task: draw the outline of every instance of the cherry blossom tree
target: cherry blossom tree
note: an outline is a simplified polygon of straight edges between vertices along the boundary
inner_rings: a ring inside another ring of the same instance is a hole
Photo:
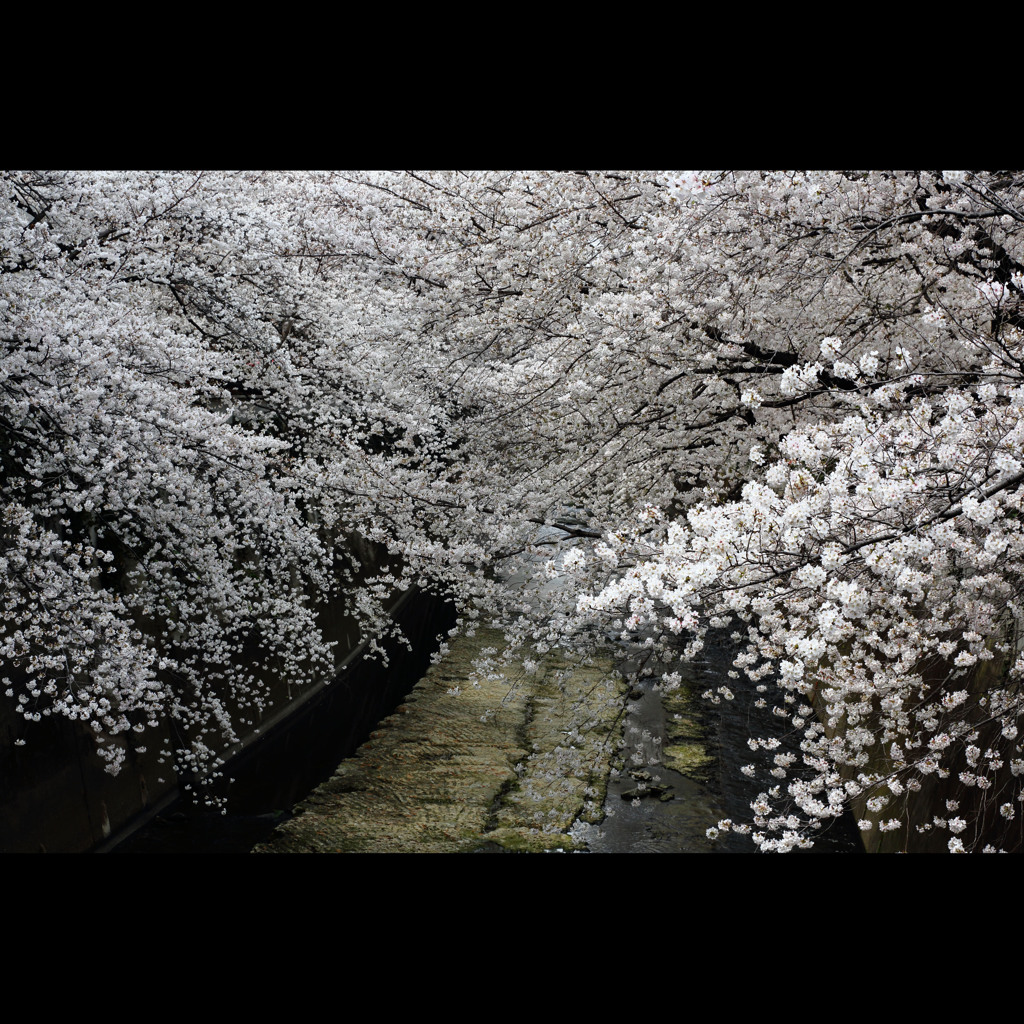
[[[633,639],[668,662],[697,658],[709,629],[726,631],[757,704],[792,731],[792,749],[755,735],[748,773],[765,783],[744,829],[764,851],[801,847],[844,808],[854,806],[867,837],[958,850],[1019,847],[1020,538],[1024,177],[1018,172],[564,172],[4,175],[0,413],[4,459],[0,651],[6,691],[28,717],[59,713],[95,723],[116,769],[120,738],[171,715],[187,735],[178,766],[210,766],[273,670],[307,681],[332,670],[331,652],[315,624],[320,596],[344,595],[369,636],[389,628],[382,607],[394,589],[416,581],[455,596],[467,625],[482,615],[503,624],[514,646]],[[566,540],[547,568],[576,589],[524,596],[500,583],[536,546],[537,527],[559,522]],[[354,535],[378,544],[388,566],[367,579],[354,554]],[[709,700],[731,699],[736,681],[709,690]]]
[[[763,850],[807,846],[816,827],[853,802],[866,832],[899,832],[902,845],[931,833],[950,851],[1019,845],[1018,657],[1020,442],[1021,175],[1011,173],[572,174],[408,177],[373,184],[391,195],[404,233],[431,241],[403,271],[418,282],[476,422],[500,433],[500,460],[510,507],[550,523],[560,502],[584,506],[602,539],[570,562],[583,587],[574,616],[543,608],[548,639],[595,624],[686,659],[698,653],[707,627],[729,628],[741,649],[735,665],[762,691],[757,700],[802,736],[798,754],[777,752],[777,740],[751,740],[759,758],[747,770],[766,782],[747,829]],[[474,438],[484,467],[495,440],[482,430]]]
[[[392,353],[408,339],[408,327],[390,334],[388,317],[402,319],[400,296],[379,312],[373,261],[346,270],[342,289],[324,252],[345,249],[346,216],[358,214],[324,177],[305,175],[6,173],[3,180],[0,414],[3,490],[0,577],[5,622],[0,638],[4,690],[29,720],[54,713],[90,723],[113,772],[123,760],[125,739],[172,718],[184,742],[173,755],[177,769],[209,774],[224,747],[236,738],[236,722],[264,706],[268,674],[282,672],[299,684],[333,674],[333,658],[316,622],[317,603],[333,595],[343,597],[369,637],[389,628],[382,607],[395,585],[408,586],[426,531],[387,500],[388,460],[403,461],[402,438],[410,429],[435,430],[422,388],[412,397]],[[348,539],[358,534],[389,538],[409,556],[404,571],[368,581]]]
[[[763,692],[760,702],[803,734],[799,756],[776,752],[778,740],[751,740],[761,759],[749,767],[767,786],[755,804],[752,835],[763,850],[808,845],[809,829],[855,801],[865,831],[935,832],[950,851],[1019,845],[1019,694],[1020,510],[1020,300],[1022,292],[1020,177],[953,175],[702,176],[689,218],[675,220],[674,244],[701,246],[678,270],[689,282],[659,310],[662,322],[681,312],[698,345],[678,350],[673,364],[691,367],[679,382],[705,378],[718,386],[714,417],[728,418],[727,448],[708,453],[724,468],[744,453],[750,460],[741,488],[712,461],[694,460],[710,482],[684,519],[658,504],[638,511],[635,530],[610,535],[594,552],[595,566],[612,574],[602,590],[580,600],[579,609],[631,634],[652,630],[689,636],[683,656],[695,653],[706,625],[729,627],[744,649],[735,663]]]

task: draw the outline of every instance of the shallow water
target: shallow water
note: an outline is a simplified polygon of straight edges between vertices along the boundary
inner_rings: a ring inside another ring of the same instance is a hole
[[[739,770],[752,759],[747,740],[752,734],[778,736],[783,749],[799,753],[798,738],[787,734],[778,719],[752,715],[753,685],[742,680],[728,680],[736,699],[715,704],[698,701],[706,751],[715,758],[712,765],[692,778],[666,767],[660,759],[666,736],[666,711],[650,680],[643,680],[635,686],[643,695],[630,701],[631,711],[625,722],[625,766],[610,782],[605,803],[606,817],[587,841],[592,853],[757,853],[750,838],[724,831],[714,842],[705,833],[725,817],[741,823],[753,817],[750,805],[764,786]],[[726,682],[735,650],[726,633],[711,636],[700,661],[692,665],[692,687],[697,694]],[[817,836],[809,853],[863,853],[852,815],[847,814]],[[639,781],[629,775],[629,769],[646,771],[651,777],[648,787],[671,787],[672,799],[660,800],[655,795],[623,799],[622,793],[636,789]],[[626,676],[638,666],[625,659],[619,667]]]

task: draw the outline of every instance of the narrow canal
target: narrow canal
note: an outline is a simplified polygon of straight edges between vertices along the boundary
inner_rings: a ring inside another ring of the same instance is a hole
[[[747,737],[773,728],[784,746],[793,743],[775,722],[748,718],[755,694],[745,692],[741,680],[729,681],[737,699],[712,706],[699,695],[725,683],[735,652],[726,632],[712,636],[699,661],[671,667],[683,677],[679,686],[668,690],[659,681],[666,666],[648,662],[645,674],[629,650],[618,646],[615,655],[584,661],[553,649],[527,670],[520,659],[502,663],[503,635],[483,628],[472,637],[457,637],[443,659],[411,676],[394,705],[350,756],[321,759],[298,804],[251,786],[225,817],[177,807],[119,848],[117,852],[514,852],[669,853],[754,852],[750,838],[724,832],[713,842],[707,834],[723,817],[746,822],[761,786],[739,771],[750,759]],[[861,852],[854,823],[840,820],[815,842],[812,852]],[[524,574],[507,582],[553,597],[559,582],[538,585]],[[294,769],[285,754],[270,770],[278,779]]]
[[[198,813],[184,806],[163,817],[119,848],[118,852],[376,852],[500,852],[566,850],[596,853],[697,853],[754,852],[750,839],[725,832],[713,843],[706,834],[723,817],[746,821],[759,786],[739,771],[750,757],[747,741],[753,727],[736,680],[737,699],[712,707],[699,694],[726,677],[731,658],[729,641],[711,643],[677,690],[663,692],[653,676],[637,679],[629,657],[581,666],[554,650],[532,675],[493,659],[492,672],[475,676],[472,666],[486,648],[500,651],[501,634],[481,629],[475,638],[453,642],[448,656],[430,668],[396,709],[382,720],[353,755],[321,769],[323,781],[295,806],[265,806],[256,790],[227,815]],[[812,852],[861,852],[853,822],[841,820],[818,839]],[[289,772],[287,760],[275,770]]]
[[[668,853],[755,852],[751,839],[725,832],[714,842],[707,835],[723,816],[746,822],[760,787],[739,770],[749,760],[747,702],[741,698],[711,706],[699,696],[711,683],[721,684],[731,660],[728,638],[718,637],[702,661],[691,664],[679,687],[665,692],[658,672],[638,680],[636,662],[595,657],[582,661],[555,649],[528,672],[519,661],[503,662],[501,632],[480,629],[475,636],[455,639],[447,655],[427,672],[396,712],[382,721],[364,745],[296,808],[296,812],[256,852],[523,852]],[[812,852],[858,852],[860,848],[852,822],[839,822],[817,841]]]

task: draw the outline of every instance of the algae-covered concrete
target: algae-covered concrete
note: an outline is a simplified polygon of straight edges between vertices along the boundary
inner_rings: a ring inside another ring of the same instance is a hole
[[[585,664],[556,650],[534,658],[538,666],[527,671],[520,660],[504,666],[499,659],[506,641],[498,630],[479,629],[474,637],[454,639],[447,654],[421,679],[403,705],[382,722],[358,751],[296,808],[296,815],[253,852],[469,852],[479,850],[535,851],[584,849],[585,823],[600,821],[610,762],[621,736],[624,684],[610,660],[595,659]],[[474,675],[473,666],[483,658],[486,666]]]
[[[693,691],[695,684],[687,680],[680,689],[663,695],[662,703],[666,713],[666,730],[662,754],[665,766],[700,782],[707,782],[712,776],[717,761],[708,751],[704,725],[700,716],[699,699]]]

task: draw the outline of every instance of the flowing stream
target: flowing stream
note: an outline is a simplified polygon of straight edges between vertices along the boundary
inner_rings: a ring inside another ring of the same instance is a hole
[[[714,706],[702,701],[699,693],[724,681],[733,655],[731,644],[725,636],[712,639],[682,690],[665,695],[655,686],[656,675],[633,684],[623,725],[624,747],[607,789],[604,821],[587,829],[586,843],[591,853],[692,853],[755,852],[750,839],[725,832],[713,843],[705,833],[721,819],[749,820],[750,804],[762,787],[739,771],[751,758],[746,738],[775,723],[749,720],[748,709],[754,695],[744,692],[739,680],[730,682],[737,699]],[[159,821],[122,847],[121,852],[245,852],[291,815],[288,810],[261,805],[255,794],[246,813],[203,814],[183,808],[174,820]],[[812,852],[862,852],[853,822],[841,819],[816,841]],[[627,677],[636,670],[636,663],[624,657],[618,668]],[[775,732],[786,743],[781,728]]]
[[[626,744],[624,766],[610,779],[605,804],[606,818],[588,844],[591,853],[710,853],[715,849],[705,832],[721,818],[721,801],[712,783],[680,772],[664,765],[662,751],[666,734],[666,711],[658,694],[649,683],[641,683],[638,688],[642,692],[630,703],[633,709],[627,716],[624,732]]]
[[[584,829],[587,846],[591,853],[678,853],[755,852],[751,839],[726,831],[714,842],[706,835],[723,817],[746,822],[752,815],[750,804],[764,786],[739,771],[752,757],[746,740],[752,735],[776,734],[784,748],[800,752],[780,721],[766,716],[750,719],[755,693],[743,679],[728,681],[737,698],[712,706],[699,695],[726,682],[736,648],[725,631],[710,635],[701,659],[684,667],[674,662],[671,670],[683,673],[683,685],[668,693],[657,682],[669,666],[651,663],[649,676],[637,678],[636,652],[623,647],[616,667],[632,684],[623,723],[623,746],[613,766],[604,804],[605,820]],[[243,813],[231,812],[225,817],[179,810],[177,826],[166,818],[121,847],[120,852],[245,852],[291,814],[272,797],[268,805],[254,793]],[[840,820],[817,839],[812,852],[861,852],[853,820]],[[561,580],[541,581],[527,569],[506,583],[522,587],[524,597],[540,593],[557,602]],[[561,530],[544,530],[557,542]],[[411,689],[419,676],[411,676],[407,685]]]

